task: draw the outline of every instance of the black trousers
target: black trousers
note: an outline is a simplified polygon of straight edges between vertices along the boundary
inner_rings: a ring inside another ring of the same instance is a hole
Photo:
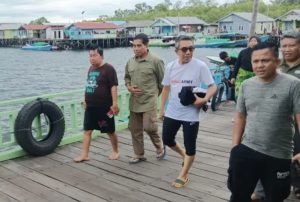
[[[300,154],[300,136],[297,124],[295,127],[294,144],[294,155],[298,154],[299,152]],[[292,184],[294,188],[300,188],[300,173],[297,172],[297,169],[294,169],[293,166],[291,170],[292,172]]]
[[[232,202],[248,202],[251,200],[251,196],[258,181],[260,178],[266,194],[265,202],[281,202],[289,196],[290,192],[291,180],[290,169],[291,159],[280,159],[265,155],[250,148],[242,144],[241,144],[234,147],[231,151],[229,163],[228,176],[228,187],[232,194],[230,200]]]

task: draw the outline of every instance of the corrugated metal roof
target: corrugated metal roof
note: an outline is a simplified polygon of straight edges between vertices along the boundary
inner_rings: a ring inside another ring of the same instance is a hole
[[[43,30],[48,28],[48,26],[47,25],[43,25],[29,24],[25,24],[27,25],[22,25],[23,28],[27,30]]]
[[[96,22],[79,22],[74,24],[77,28],[84,29],[117,29],[118,27],[118,26],[112,23],[108,23]]]
[[[125,24],[120,27],[147,27],[151,26],[151,24],[155,21],[151,20],[140,20],[136,21],[129,21]]]
[[[217,21],[218,22],[220,22],[229,17],[233,15],[236,15],[250,22],[251,22],[252,18],[252,12],[234,12],[224,17]],[[255,22],[267,22],[274,21],[274,19],[265,15],[264,15],[260,13],[258,13],[257,16],[257,21]]]
[[[126,21],[104,21],[107,23],[112,23],[118,26],[120,26],[126,24]]]
[[[163,17],[166,19],[176,25],[178,24],[181,25],[186,25],[190,24],[190,25],[194,24],[198,24],[207,25],[209,24],[204,21],[196,17],[182,17],[178,16],[180,17]]]
[[[293,17],[289,17],[289,15],[293,14],[291,13],[296,13],[299,17],[296,19],[300,20],[300,10],[298,10],[294,9],[296,10],[291,10],[286,13],[283,15],[276,18],[276,20],[283,20],[290,21],[288,20],[293,20],[295,19],[294,15]]]
[[[22,23],[1,23],[0,26],[0,30],[18,30],[22,25]]]

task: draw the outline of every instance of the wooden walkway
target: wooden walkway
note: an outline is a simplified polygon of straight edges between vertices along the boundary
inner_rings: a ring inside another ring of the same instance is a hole
[[[233,110],[233,106],[223,107],[219,111],[215,112],[202,113],[198,139],[196,160],[191,170],[190,177],[191,181],[185,188],[177,189],[170,186],[171,182],[176,178],[180,170],[182,160],[168,148],[166,160],[157,161],[155,157],[155,151],[147,135],[145,145],[147,161],[136,165],[129,165],[128,161],[132,154],[131,137],[128,129],[118,133],[119,137],[121,156],[119,161],[113,161],[106,159],[111,150],[109,141],[106,136],[92,140],[90,161],[82,163],[75,163],[71,160],[80,153],[81,143],[64,146],[57,149],[55,153],[44,157],[33,157],[29,156],[0,163],[0,202],[17,201],[41,202],[45,201],[62,202],[80,201],[93,202],[109,201],[126,202],[144,201],[149,202],[167,201],[174,202],[194,201],[201,202],[227,202],[230,194],[226,186],[228,161],[231,141]],[[182,136],[180,132],[178,139],[182,144]],[[289,202],[298,201],[294,199],[288,199]]]

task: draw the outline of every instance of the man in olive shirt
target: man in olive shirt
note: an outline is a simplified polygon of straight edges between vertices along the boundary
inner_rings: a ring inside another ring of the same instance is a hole
[[[281,41],[281,48],[282,54],[284,59],[281,65],[281,68],[282,72],[292,75],[300,79],[300,33],[298,32],[291,32],[293,33],[288,33],[284,35]],[[294,143],[294,155],[293,160],[297,160],[300,164],[300,137],[297,125],[297,123],[295,128]],[[299,179],[295,177],[292,174],[292,184],[294,189],[294,193],[298,199],[299,197],[300,199],[300,184]]]
[[[148,46],[149,40],[146,34],[138,34],[133,41],[133,48],[135,56],[133,57],[127,62],[125,70],[125,84],[128,90],[131,94],[129,104],[130,115],[128,128],[131,132],[134,152],[134,156],[130,161],[132,164],[141,162],[147,160],[144,156],[144,142],[143,131],[145,131],[149,136],[156,149],[156,156],[159,160],[164,157],[165,153],[161,138],[158,134],[157,115],[157,99],[162,89],[161,83],[164,75],[164,65],[163,61],[153,56],[149,53]]]

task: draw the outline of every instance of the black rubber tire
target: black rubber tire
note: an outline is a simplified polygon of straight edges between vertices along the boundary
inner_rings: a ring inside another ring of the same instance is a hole
[[[19,112],[17,117],[15,121],[14,131],[16,139],[18,143],[24,150],[30,154],[37,156],[41,156],[46,155],[52,153],[59,144],[64,135],[65,127],[65,123],[64,116],[62,112],[58,106],[54,103],[44,99],[38,99],[26,104],[25,104]],[[41,140],[37,140],[33,137],[32,130],[32,125],[34,118],[42,114],[45,114],[49,120],[49,129],[48,133],[45,138]]]
[[[218,110],[220,103],[221,105],[222,99],[222,98],[224,90],[224,84],[222,83],[218,85],[217,90],[213,97],[212,96],[211,107],[212,111],[214,111]]]

